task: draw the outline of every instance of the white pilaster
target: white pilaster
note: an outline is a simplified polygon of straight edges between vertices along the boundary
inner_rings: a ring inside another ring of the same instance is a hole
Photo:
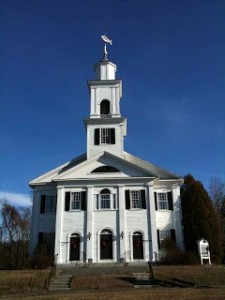
[[[90,93],[90,107],[91,105],[90,109],[91,115],[95,113],[95,89],[93,88],[91,88]]]
[[[87,224],[86,229],[87,227],[86,237],[84,237],[88,240],[86,240],[87,246],[86,253],[87,253],[86,257],[87,261],[89,259],[93,259],[93,246],[95,242],[95,237],[93,223],[93,216],[94,218],[93,211],[93,188],[92,186],[88,186],[87,189]],[[88,237],[88,236],[89,232],[91,234],[90,241]]]
[[[118,204],[119,222],[119,229],[120,247],[120,258],[124,258],[126,262],[127,258],[127,240],[128,238],[126,228],[126,212],[125,205],[124,190],[124,186],[120,185],[118,187]],[[123,238],[121,237],[120,236],[121,232],[123,232]]]
[[[172,187],[172,192],[174,204],[174,223],[175,227],[176,237],[177,246],[182,250],[184,250],[183,231],[182,227],[181,212],[180,192],[180,186],[177,184]]]
[[[153,252],[148,254],[152,261],[157,261],[158,246],[157,237],[156,216],[155,206],[154,193],[154,185],[153,183],[149,183],[148,186],[147,209],[149,209],[150,213],[149,215],[148,213],[148,219],[150,216],[150,220],[148,220],[149,232],[148,237],[149,235],[149,240],[151,240],[152,247],[151,248],[149,251],[151,250]]]
[[[57,189],[57,199],[56,216],[55,229],[56,227],[55,234],[55,259],[56,261],[54,262],[58,264],[62,262],[61,251],[62,234],[63,222],[64,203],[64,188],[61,188],[61,187]]]

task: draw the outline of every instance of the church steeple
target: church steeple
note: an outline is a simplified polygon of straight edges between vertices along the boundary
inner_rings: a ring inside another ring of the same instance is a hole
[[[123,138],[126,134],[126,118],[122,118],[120,112],[120,100],[122,96],[122,81],[115,78],[117,69],[116,65],[109,61],[108,61],[106,45],[105,43],[104,48],[103,59],[94,65],[95,76],[95,80],[88,81],[89,92],[90,96],[90,117],[84,121],[87,129],[87,156],[89,158],[101,151],[107,151],[112,153],[121,157],[123,156]],[[113,43],[105,35],[101,38],[108,43]]]

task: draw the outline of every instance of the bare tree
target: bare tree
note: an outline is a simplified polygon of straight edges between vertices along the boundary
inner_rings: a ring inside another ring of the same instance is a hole
[[[215,208],[216,208],[217,211],[220,212],[223,205],[223,203],[225,199],[225,182],[222,182],[222,180],[220,178],[212,177],[209,186],[209,193]]]
[[[27,257],[28,249],[28,245],[30,226],[30,221],[31,215],[30,208],[17,208],[11,205],[6,202],[4,202],[1,209],[2,221],[2,229],[4,240],[4,244],[8,251],[8,262],[9,268],[17,267],[19,264],[23,263]],[[7,253],[5,253],[5,257],[7,260]]]

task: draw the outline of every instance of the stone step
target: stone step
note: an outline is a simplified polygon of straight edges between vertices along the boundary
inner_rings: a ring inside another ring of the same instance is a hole
[[[50,291],[63,290],[70,290],[70,283],[72,276],[73,275],[67,275],[69,274],[63,275],[65,274],[60,274],[53,278],[50,284],[49,289]]]
[[[61,283],[63,282],[53,282],[52,284],[51,282],[51,286],[69,286],[70,284],[71,283],[65,282]]]
[[[134,285],[137,286],[143,286],[152,284],[152,280],[150,280],[150,276],[149,273],[133,273],[132,275],[134,279]]]
[[[54,282],[67,282],[72,278],[65,278],[67,279],[63,278],[55,278],[51,281]]]
[[[67,286],[50,286],[49,289],[49,291],[58,290],[70,290],[71,288]]]

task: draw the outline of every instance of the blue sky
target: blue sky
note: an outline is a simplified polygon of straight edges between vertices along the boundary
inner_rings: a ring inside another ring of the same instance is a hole
[[[6,199],[18,204],[28,204],[30,192],[28,181],[56,167],[86,151],[86,137],[83,119],[89,116],[89,98],[86,80],[94,78],[93,65],[101,59],[103,48],[100,35],[106,33],[113,41],[113,46],[108,49],[110,60],[118,66],[117,77],[123,80],[123,97],[121,103],[121,114],[128,118],[128,134],[125,140],[125,150],[133,154],[183,176],[190,172],[207,187],[212,176],[225,180],[225,63],[224,59],[225,47],[225,1],[209,0],[169,0],[140,0],[88,1],[72,0],[1,0],[0,5],[0,34],[1,38],[0,55],[1,60],[0,69],[0,199]]]

